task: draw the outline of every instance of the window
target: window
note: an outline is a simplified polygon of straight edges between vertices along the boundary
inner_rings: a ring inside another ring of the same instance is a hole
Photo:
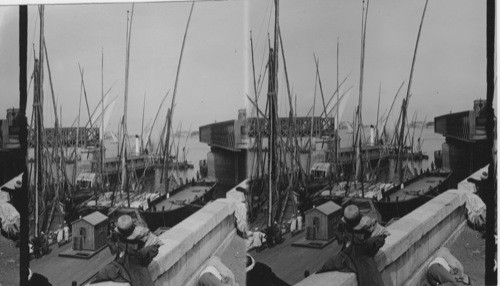
[[[319,217],[313,217],[313,226],[319,226]]]

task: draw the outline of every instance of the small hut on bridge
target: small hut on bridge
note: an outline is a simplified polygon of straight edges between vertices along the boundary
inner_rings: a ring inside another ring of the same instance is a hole
[[[334,231],[335,227],[342,217],[342,208],[338,205],[333,202],[334,201],[329,201],[319,206],[306,211],[305,214],[306,240],[328,240],[332,239],[334,235]]]
[[[87,250],[94,251],[98,250],[101,246],[105,245],[107,241],[108,227],[108,217],[104,215],[97,211],[77,220],[72,223],[73,250]]]

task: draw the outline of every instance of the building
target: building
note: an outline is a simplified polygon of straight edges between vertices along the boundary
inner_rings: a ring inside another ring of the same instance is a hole
[[[442,167],[452,170],[452,185],[462,180],[470,174],[487,164],[488,164],[492,155],[492,151],[488,149],[487,137],[484,125],[484,116],[482,110],[486,104],[486,100],[474,100],[474,106],[473,110],[447,114],[434,118],[435,133],[441,134],[446,138],[446,142],[442,146]]]
[[[73,250],[88,250],[93,251],[98,250],[101,246],[105,245],[107,241],[108,229],[108,217],[104,215],[97,211],[77,220],[72,223]]]
[[[306,211],[305,216],[306,240],[330,240],[334,235],[334,231],[336,226],[342,217],[342,208],[338,205],[333,202],[334,201],[329,201],[319,206]]]
[[[199,141],[210,145],[210,151],[207,155],[207,159],[206,163],[207,169],[207,176],[218,179],[217,189],[222,193],[221,197],[225,197],[225,193],[232,188],[248,177],[247,170],[247,154],[248,144],[246,117],[246,110],[242,109],[238,111],[238,119],[215,123],[199,127]]]

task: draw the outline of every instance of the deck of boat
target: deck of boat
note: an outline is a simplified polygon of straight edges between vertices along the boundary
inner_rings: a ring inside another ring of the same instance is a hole
[[[398,196],[398,200],[406,200],[415,198],[420,196],[424,194],[430,189],[428,188],[433,188],[437,186],[440,182],[444,181],[445,178],[441,176],[435,176],[431,175],[429,176],[424,176],[409,184],[402,189],[395,192],[389,195],[390,201],[395,201]]]
[[[292,237],[289,232],[282,237],[285,239],[283,243],[275,246],[272,248],[267,248],[259,252],[252,250],[249,253],[254,259],[269,266],[277,276],[289,284],[293,285],[304,279],[304,273],[307,269],[311,274],[319,270],[320,267],[332,256],[341,249],[336,240],[322,249],[317,249],[292,246],[292,243],[305,237],[305,231],[302,232]]]
[[[211,186],[204,186],[196,185],[194,186],[189,186],[184,189],[173,195],[168,199],[162,201],[155,205],[156,210],[162,210],[163,208],[166,210],[173,210],[183,206],[187,204],[204,195],[208,191],[210,190]]]
[[[106,248],[98,253],[90,259],[71,258],[57,256],[62,252],[71,247],[71,242],[59,248],[56,244],[51,246],[51,252],[47,255],[41,257],[41,258],[30,261],[30,267],[33,272],[40,273],[47,277],[52,285],[71,285],[72,281],[77,281],[77,285],[80,285],[90,278],[106,265],[113,261],[114,257],[108,248]]]

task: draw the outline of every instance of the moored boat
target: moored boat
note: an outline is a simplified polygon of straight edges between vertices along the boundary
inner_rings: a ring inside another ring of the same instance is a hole
[[[409,213],[436,196],[447,190],[449,179],[452,173],[448,171],[437,170],[433,171],[427,171],[413,178],[382,192],[382,200],[374,201],[382,216],[382,220],[386,222],[390,221],[393,218],[399,218]]]
[[[187,184],[175,189],[167,195],[162,195],[155,199],[148,202],[148,208],[140,211],[141,214],[144,218],[149,228],[153,231],[160,227],[172,227],[192,214],[201,208],[204,204],[212,199],[212,195],[217,184],[216,180],[204,178],[203,179]]]

